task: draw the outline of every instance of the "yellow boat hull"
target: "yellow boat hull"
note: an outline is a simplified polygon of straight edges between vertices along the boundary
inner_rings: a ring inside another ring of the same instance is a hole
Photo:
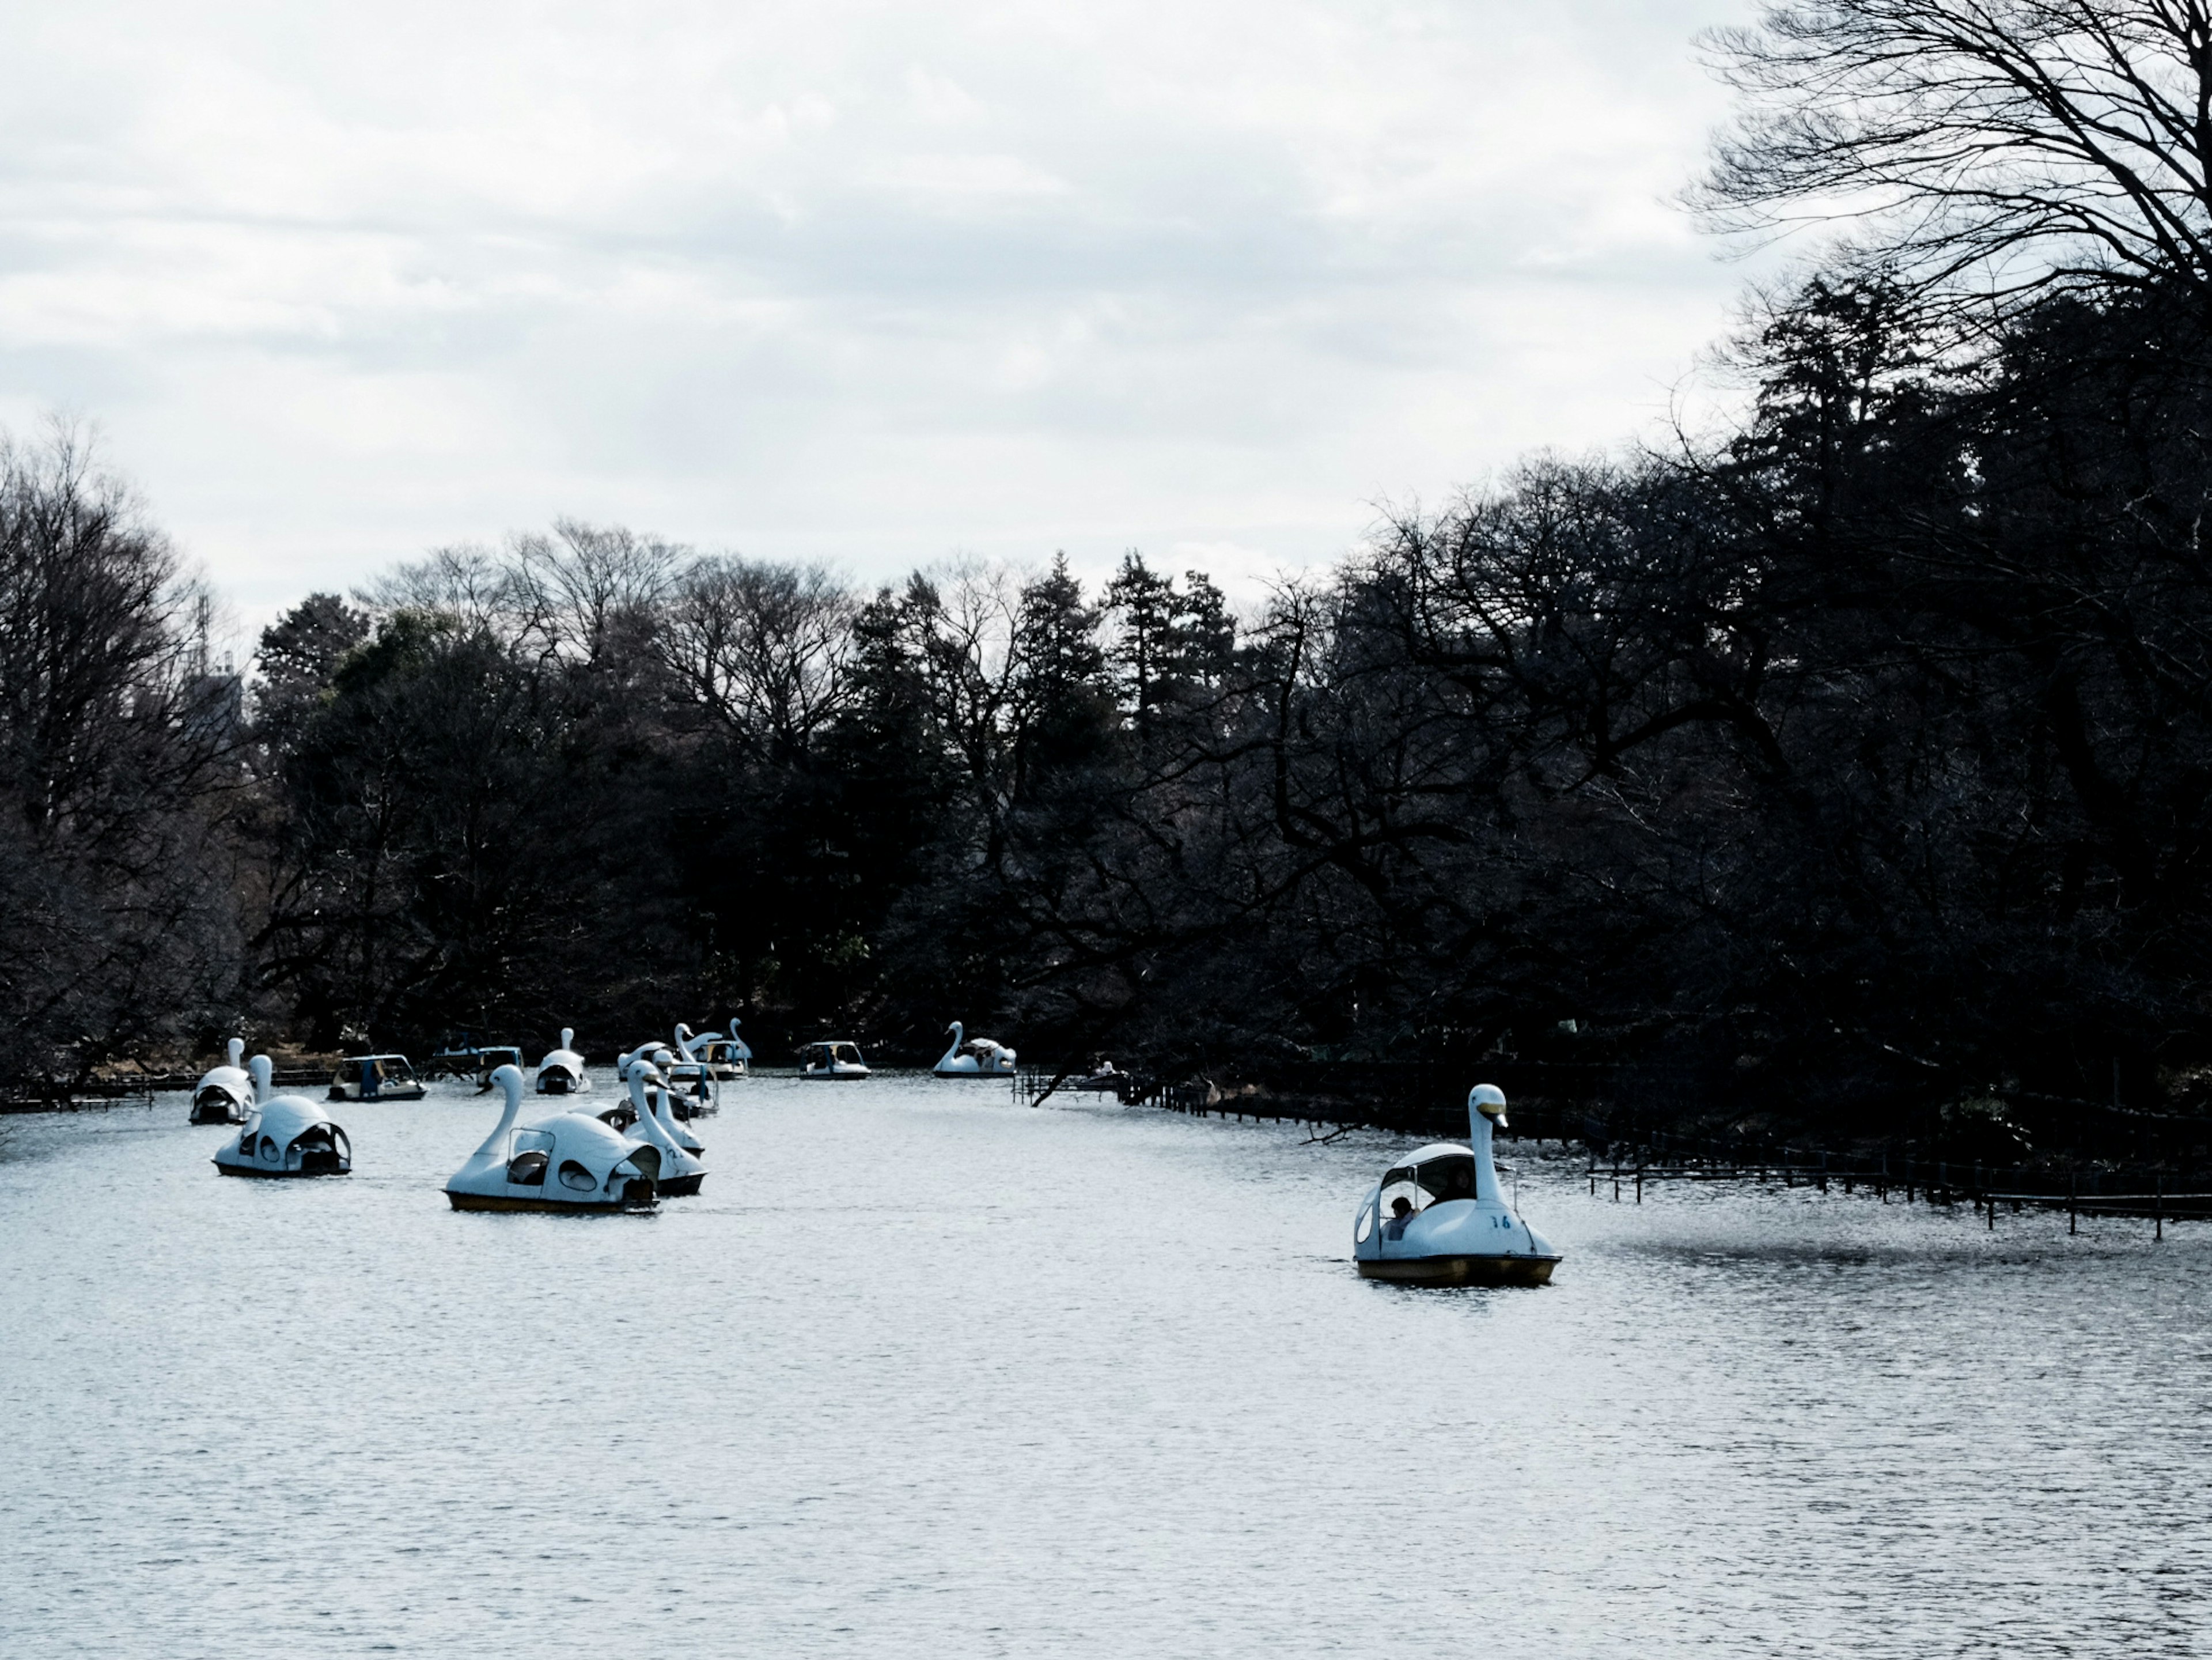
[[[1418,1286],[1538,1286],[1548,1284],[1560,1258],[1554,1256],[1444,1256],[1417,1258],[1361,1259],[1356,1264],[1362,1278]]]
[[[642,1205],[624,1203],[580,1203],[529,1199],[503,1195],[486,1195],[447,1191],[453,1209],[465,1211],[555,1213],[618,1213],[625,1211],[643,1212],[649,1207]]]

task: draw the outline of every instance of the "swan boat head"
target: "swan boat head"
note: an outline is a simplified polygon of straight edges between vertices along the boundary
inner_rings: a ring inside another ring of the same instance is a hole
[[[1355,1261],[1363,1277],[1424,1285],[1540,1285],[1547,1283],[1561,1256],[1503,1198],[1492,1152],[1494,1128],[1506,1122],[1506,1098],[1494,1085],[1480,1085],[1469,1092],[1469,1145],[1433,1144],[1417,1149],[1395,1163],[1362,1200],[1354,1221]]]
[[[255,1100],[252,1079],[243,1065],[244,1039],[235,1037],[228,1041],[228,1063],[210,1069],[194,1088],[190,1119],[192,1123],[241,1123]]]
[[[523,1091],[520,1069],[504,1065],[493,1073],[492,1082],[502,1095],[502,1112],[490,1134],[445,1186],[449,1201],[456,1209],[583,1213],[651,1209],[656,1202],[661,1152],[650,1143],[625,1137],[587,1113],[561,1112],[522,1122],[520,1114]]]
[[[292,1177],[346,1174],[350,1172],[350,1145],[343,1129],[325,1116],[319,1105],[300,1096],[274,1094],[272,1066],[267,1055],[256,1055],[250,1064],[254,1104],[248,1110],[238,1135],[216,1154],[213,1161],[224,1175],[265,1177]]]

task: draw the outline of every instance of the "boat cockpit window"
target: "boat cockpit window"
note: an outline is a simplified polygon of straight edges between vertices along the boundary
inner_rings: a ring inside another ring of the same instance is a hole
[[[1389,1171],[1382,1179],[1379,1213],[1385,1221],[1395,1215],[1414,1213],[1433,1204],[1455,1199],[1474,1199],[1476,1195],[1474,1161],[1471,1153],[1440,1157]]]
[[[258,1140],[258,1156],[264,1161],[273,1162],[277,1158],[279,1150],[272,1137],[264,1134]]]
[[[543,1186],[554,1141],[551,1132],[526,1129],[516,1132],[514,1138],[514,1152],[507,1167],[507,1181],[515,1185]]]
[[[566,1159],[560,1164],[558,1175],[562,1185],[573,1190],[582,1192],[595,1191],[599,1184],[597,1179],[585,1165],[574,1159]],[[541,1166],[540,1181],[543,1176]]]
[[[349,1149],[340,1129],[335,1124],[325,1123],[312,1125],[291,1141],[287,1158],[296,1160],[296,1167],[309,1172],[332,1173],[349,1164]]]

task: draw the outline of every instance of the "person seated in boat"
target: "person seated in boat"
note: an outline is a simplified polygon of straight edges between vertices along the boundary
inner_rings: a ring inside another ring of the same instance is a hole
[[[1406,1195],[1401,1194],[1392,1201],[1392,1219],[1401,1223],[1413,1213],[1413,1206]]]

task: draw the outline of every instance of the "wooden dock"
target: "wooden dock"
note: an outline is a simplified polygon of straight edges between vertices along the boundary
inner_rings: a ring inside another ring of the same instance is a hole
[[[77,1080],[50,1080],[21,1089],[0,1099],[0,1114],[27,1114],[106,1110],[135,1104],[150,1106],[155,1095],[190,1091],[204,1074],[204,1071],[135,1073]],[[335,1061],[275,1068],[271,1079],[276,1087],[290,1089],[327,1085]]]

